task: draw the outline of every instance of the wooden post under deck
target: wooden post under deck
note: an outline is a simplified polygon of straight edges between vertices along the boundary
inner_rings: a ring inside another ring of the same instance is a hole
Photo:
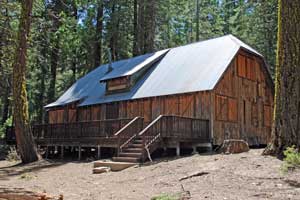
[[[61,159],[65,158],[64,157],[64,146],[62,144],[61,149]]]
[[[101,157],[101,148],[99,144],[97,147],[97,159],[100,159]]]
[[[179,156],[180,156],[180,143],[178,142],[176,146],[176,155]]]
[[[45,156],[47,160],[49,153],[49,146],[47,144],[46,149],[46,155]]]
[[[78,150],[78,159],[80,162],[81,158],[81,145],[79,145]]]

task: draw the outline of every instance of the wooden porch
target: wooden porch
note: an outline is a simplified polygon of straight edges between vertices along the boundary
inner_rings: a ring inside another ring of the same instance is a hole
[[[210,133],[209,120],[200,119],[180,116],[168,115],[160,115],[152,121],[147,123],[142,117],[136,117],[133,119],[112,119],[92,121],[66,123],[34,125],[32,128],[34,138],[39,146],[74,147],[102,147],[108,147],[117,149],[115,160],[122,161],[140,162],[146,160],[147,158],[151,159],[150,154],[158,148],[163,148],[178,147],[182,143],[192,146],[198,144],[208,144],[211,142]]]

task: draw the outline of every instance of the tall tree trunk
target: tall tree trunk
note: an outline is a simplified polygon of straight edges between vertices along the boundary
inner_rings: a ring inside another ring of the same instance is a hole
[[[2,112],[2,117],[1,124],[4,124],[8,118],[9,110],[10,103],[9,99],[11,90],[10,89],[9,83],[7,83],[5,90],[4,96],[4,100]],[[9,80],[6,81],[9,82]]]
[[[132,52],[133,56],[137,56],[138,54],[138,5],[137,0],[134,0],[134,13],[133,17],[134,15],[133,22],[133,37],[134,35],[133,42],[133,50]]]
[[[156,5],[156,1],[154,0],[147,0],[145,4],[145,15],[146,13],[145,20],[145,40],[144,49],[143,53],[149,53],[154,51],[154,47],[155,31],[155,21]]]
[[[199,30],[200,18],[199,20],[200,16],[200,3],[199,1],[201,0],[196,0],[196,41],[199,41],[200,39],[200,35],[199,31],[201,30]]]
[[[300,2],[292,0],[285,1],[279,0],[278,33],[278,47],[277,51],[276,74],[274,121],[272,133],[272,143],[265,151],[266,154],[275,154],[281,156],[286,147],[294,145],[298,147],[300,146],[300,33]]]
[[[41,70],[39,76],[40,81],[39,88],[39,93],[37,96],[37,102],[38,106],[37,111],[37,122],[42,124],[43,122],[44,124],[44,98],[46,87],[45,79],[46,79],[47,70],[46,66],[47,66],[45,61],[47,52],[46,45],[42,47],[41,54],[44,62],[41,63]]]
[[[50,65],[50,81],[48,93],[48,103],[55,101],[56,85],[57,68],[58,66],[59,53],[58,52],[60,47],[59,44],[59,37],[57,36],[52,36],[51,46],[52,45],[53,45],[51,50]],[[54,25],[53,34],[57,34],[56,33],[59,28],[59,23],[55,18]]]
[[[138,55],[144,53],[144,45],[145,39],[144,35],[145,29],[144,22],[145,4],[145,0],[138,0],[138,24],[137,28],[138,36],[138,43],[137,41],[138,49]]]
[[[29,36],[31,20],[32,0],[21,0],[21,8],[22,6],[19,28],[17,45],[15,57],[15,61],[13,65],[13,94],[14,116],[14,120],[16,139],[19,152],[23,163],[27,163],[32,162],[38,160],[38,156],[36,148],[30,128],[29,121],[28,107],[26,87],[26,70],[27,48],[27,40]]]
[[[97,18],[96,23],[97,21],[96,27],[95,44],[95,49],[94,62],[94,66],[95,68],[99,66],[101,64],[102,60],[102,40],[103,22],[103,4],[102,0],[98,0],[97,14]]]
[[[111,14],[111,31],[112,31],[110,39],[109,46],[111,54],[111,57],[112,61],[116,61],[118,58],[118,45],[119,27],[119,19],[118,14],[119,8],[116,1],[113,1],[112,9]]]

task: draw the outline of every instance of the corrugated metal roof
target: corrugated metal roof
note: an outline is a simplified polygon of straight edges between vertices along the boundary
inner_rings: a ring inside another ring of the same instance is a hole
[[[102,81],[127,76],[129,76],[140,70],[144,67],[158,60],[168,52],[168,49],[165,50],[163,50],[153,53],[151,53],[140,56],[135,57],[135,59],[127,59],[125,63],[120,67],[115,69],[99,80]]]
[[[81,100],[80,106],[96,104],[117,101],[150,97],[192,92],[199,91],[212,90],[238,51],[241,47],[245,49],[261,56],[259,53],[232,35],[229,35],[221,37],[191,44],[157,52],[158,53],[148,54],[112,63],[113,70],[108,74],[106,74],[108,65],[103,65],[92,71],[72,85],[57,101],[46,106],[47,107],[59,106],[76,101]],[[162,58],[159,62],[155,64],[147,74],[128,92],[110,95],[105,95],[105,83],[99,81],[132,74],[142,68],[147,62],[158,58]]]

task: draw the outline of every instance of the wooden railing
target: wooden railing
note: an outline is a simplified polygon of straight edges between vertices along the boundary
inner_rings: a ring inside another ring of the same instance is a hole
[[[134,119],[127,124],[116,133],[113,135],[118,138],[118,155],[122,150],[122,149],[128,145],[136,136],[143,128],[143,120],[145,120],[141,117],[135,117]]]
[[[176,138],[181,140],[184,139],[195,140],[203,142],[210,142],[209,125],[209,120],[205,120],[201,119],[193,118],[178,116],[172,116],[160,115],[138,134],[142,138],[143,142],[143,146],[147,151],[148,155],[155,150],[155,147],[160,140],[160,138]]]
[[[88,121],[80,122],[64,123],[54,124],[50,124],[34,125],[32,129],[33,131],[33,136],[37,139],[68,139],[83,138],[106,137],[112,137],[115,133],[133,119],[108,119],[106,120]]]

